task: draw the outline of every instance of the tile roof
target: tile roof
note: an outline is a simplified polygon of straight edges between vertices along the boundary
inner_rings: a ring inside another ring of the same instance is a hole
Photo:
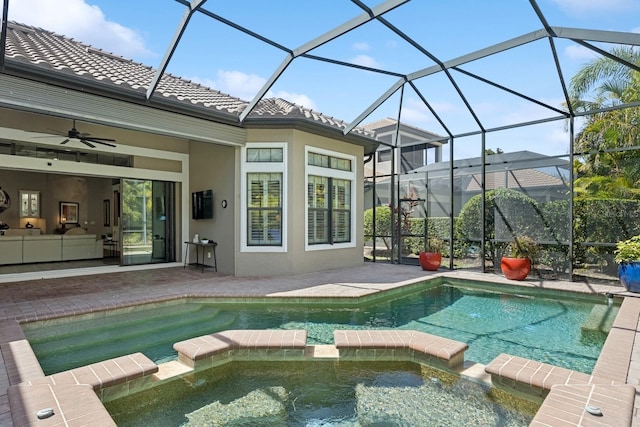
[[[65,76],[78,80],[100,84],[102,90],[120,90],[131,95],[136,95],[142,99],[156,72],[153,68],[96,48],[78,41],[50,31],[9,21],[7,28],[6,55],[6,64],[21,64],[52,72],[52,77]],[[158,84],[154,98],[159,96],[171,102],[200,108],[207,113],[217,112],[239,117],[249,102],[182,78],[165,73]],[[279,98],[261,99],[247,119],[269,117],[274,118],[299,119],[341,130],[346,128],[348,123]],[[352,132],[358,135],[373,139],[375,133],[358,126]]]
[[[486,174],[485,185],[486,190],[492,190],[498,188],[509,188],[513,189],[543,187],[541,188],[554,187],[567,187],[560,177],[548,174],[542,171],[534,169],[522,169],[520,170],[511,170],[503,172],[491,172]],[[481,191],[481,174],[474,174],[472,179],[468,180],[468,185],[465,191]]]

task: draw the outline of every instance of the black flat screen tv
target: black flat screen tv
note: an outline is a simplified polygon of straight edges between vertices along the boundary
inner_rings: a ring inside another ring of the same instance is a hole
[[[213,219],[213,194],[212,190],[206,190],[204,191],[192,192],[192,219],[198,220],[201,219]]]

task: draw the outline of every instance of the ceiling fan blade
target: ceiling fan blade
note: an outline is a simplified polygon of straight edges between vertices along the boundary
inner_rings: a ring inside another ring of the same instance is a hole
[[[80,139],[81,142],[86,145],[92,148],[95,148],[95,145],[91,144],[88,140],[84,139]]]
[[[82,140],[83,142],[88,141],[95,143],[104,145],[112,147],[116,147],[116,145],[110,143],[105,141],[116,141],[112,139],[98,138],[83,138]]]
[[[65,140],[60,143],[61,144],[63,145],[64,144],[68,143],[70,140],[71,139],[67,138]]]
[[[113,139],[106,138],[90,137],[86,137],[83,139],[88,139],[94,141],[94,142],[101,141],[107,141],[114,142],[117,140]]]

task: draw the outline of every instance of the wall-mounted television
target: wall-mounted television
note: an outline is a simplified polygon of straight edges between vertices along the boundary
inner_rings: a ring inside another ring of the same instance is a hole
[[[198,220],[201,219],[213,219],[213,191],[211,190],[202,191],[192,192],[192,219]]]

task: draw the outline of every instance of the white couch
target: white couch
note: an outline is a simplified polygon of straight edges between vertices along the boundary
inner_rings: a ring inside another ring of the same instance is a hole
[[[103,257],[103,239],[96,239],[96,235],[91,234],[79,235],[68,235],[66,234],[61,236],[62,238],[62,261],[73,260],[101,258]]]
[[[18,264],[22,263],[23,241],[23,236],[12,236],[2,235],[0,238],[0,265],[11,264]]]
[[[62,235],[40,235],[38,236],[23,236],[23,242],[22,263],[47,262],[62,261]]]
[[[96,234],[75,234],[66,235],[6,235],[0,236],[0,265],[43,262],[49,262],[103,258],[103,240],[97,238]]]

